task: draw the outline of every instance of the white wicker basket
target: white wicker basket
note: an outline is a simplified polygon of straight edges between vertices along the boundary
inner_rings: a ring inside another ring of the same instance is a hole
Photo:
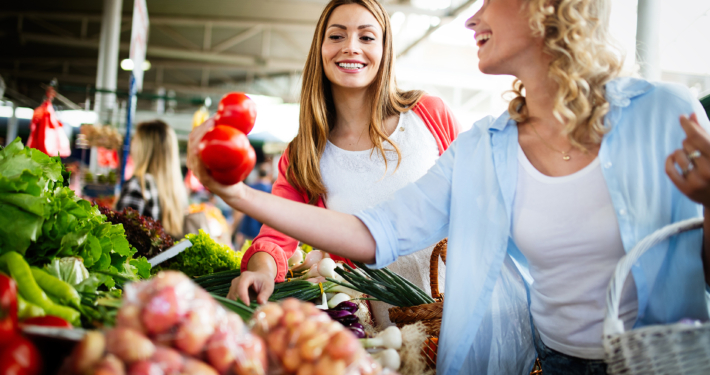
[[[649,326],[625,332],[623,323],[619,318],[619,308],[622,289],[633,264],[649,249],[666,239],[681,232],[702,228],[703,218],[695,218],[672,224],[660,229],[642,240],[620,260],[610,281],[607,293],[607,308],[603,331],[603,343],[605,351],[605,360],[608,365],[608,374],[710,374],[710,323],[692,325],[683,323]]]

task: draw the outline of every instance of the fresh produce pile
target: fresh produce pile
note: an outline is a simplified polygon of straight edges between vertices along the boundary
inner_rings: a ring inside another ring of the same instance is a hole
[[[150,280],[129,284],[125,289],[123,304],[119,312],[115,327],[105,332],[90,332],[77,347],[65,364],[64,373],[81,375],[90,374],[122,375],[126,374],[195,374],[206,375],[229,374],[267,374],[267,355],[263,340],[250,332],[238,316],[222,308],[210,295],[190,281],[184,274],[172,271],[159,272]]]
[[[104,207],[99,207],[100,212],[107,217],[107,221],[115,225],[122,224],[128,241],[137,251],[135,255],[145,257],[149,259],[157,255],[164,250],[173,246],[174,244],[173,238],[165,232],[160,222],[149,217],[141,216],[139,212],[129,207],[120,212]]]
[[[188,234],[185,238],[191,242],[192,246],[168,261],[166,265],[161,264],[162,268],[167,269],[178,270],[192,277],[208,275],[224,271],[230,271],[239,270],[243,253],[236,252],[227,246],[219,243],[214,240],[206,233],[200,229],[198,234]]]
[[[14,278],[20,290],[20,315],[57,315],[78,326],[80,312],[86,324],[111,322],[110,306],[99,306],[99,299],[121,295],[114,288],[126,282],[150,276],[150,265],[144,257],[133,258],[136,250],[129,245],[122,226],[108,223],[97,207],[75,196],[74,192],[66,186],[68,175],[58,157],[50,157],[39,151],[24,147],[18,138],[0,152],[0,252],[0,268]]]
[[[254,167],[256,160],[256,155],[248,140],[247,135],[253,127],[256,119],[256,103],[243,93],[230,93],[221,98],[215,118],[215,126],[205,134],[199,144],[200,157],[211,175],[216,181],[224,185],[232,185],[244,180]]]
[[[388,370],[383,370],[382,366],[373,360],[364,349],[353,334],[312,304],[290,298],[277,303],[268,303],[256,311],[252,324],[254,333],[264,338],[268,350],[280,374],[317,375],[338,375],[375,374],[392,373]]]
[[[361,263],[353,262],[359,268],[355,269],[346,264],[343,269],[337,269],[335,270],[346,282],[332,278],[328,278],[328,280],[339,285],[365,293],[383,302],[399,307],[414,306],[424,304],[434,303],[435,301],[420,288],[385,267],[378,270],[373,270]]]

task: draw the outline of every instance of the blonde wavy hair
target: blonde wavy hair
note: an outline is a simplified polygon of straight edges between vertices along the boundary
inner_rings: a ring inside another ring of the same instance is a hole
[[[145,175],[150,174],[155,181],[162,217],[153,219],[160,220],[167,233],[175,237],[181,237],[183,233],[184,216],[186,213],[187,193],[182,180],[177,137],[173,129],[164,122],[159,120],[138,123],[132,142],[131,153],[135,166],[134,174],[139,180],[144,196],[146,191],[145,182]]]
[[[559,85],[555,96],[553,114],[558,120],[566,125],[565,130],[573,146],[585,151],[589,145],[599,144],[603,136],[608,130],[604,124],[604,117],[609,110],[609,105],[605,98],[605,84],[620,75],[623,60],[615,49],[608,30],[611,2],[606,0],[528,0],[527,4],[530,15],[530,23],[533,33],[544,38],[544,52],[553,57],[549,67],[549,76]],[[529,114],[527,109],[523,83],[517,79],[513,83],[512,93],[517,96],[510,102],[508,109],[512,119],[520,123],[528,120]]]
[[[302,83],[298,134],[289,145],[287,153],[289,164],[286,174],[289,184],[302,190],[307,196],[310,204],[315,204],[319,198],[327,195],[320,171],[320,159],[325,149],[329,135],[335,124],[335,111],[330,84],[323,70],[322,46],[328,21],[333,11],[341,5],[354,4],[362,6],[372,13],[383,31],[383,54],[378,72],[369,87],[370,109],[371,114],[369,130],[369,138],[388,166],[383,144],[387,141],[398,155],[398,167],[401,160],[401,153],[396,144],[389,139],[384,125],[387,118],[406,111],[416,105],[423,95],[422,91],[402,91],[397,86],[394,74],[395,56],[393,48],[393,34],[388,14],[378,0],[332,0],[326,5],[317,24],[307,60],[304,67]]]

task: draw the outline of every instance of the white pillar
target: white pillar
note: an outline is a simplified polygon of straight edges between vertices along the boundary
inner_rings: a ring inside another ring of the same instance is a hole
[[[104,0],[100,39],[97,74],[96,88],[115,91],[119,64],[118,57],[120,41],[120,33],[122,14],[122,0]],[[114,93],[103,93],[97,92],[95,98],[94,110],[98,115],[98,124],[105,123],[112,121],[111,110],[115,108],[116,98]],[[97,151],[95,147],[92,147],[90,162],[90,170],[95,173],[98,169]]]
[[[636,50],[637,60],[640,66],[640,72],[643,77],[649,80],[661,80],[660,53],[660,42],[661,0],[638,0],[637,19]]]

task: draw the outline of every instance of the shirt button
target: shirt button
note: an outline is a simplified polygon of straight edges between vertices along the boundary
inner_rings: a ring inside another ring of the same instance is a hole
[[[626,214],[626,210],[624,209],[620,209],[619,212],[619,214],[623,216],[624,215]]]
[[[606,169],[611,168],[612,164],[611,162],[606,162],[604,166]]]
[[[402,127],[401,126],[399,130],[401,131],[405,131],[406,130]]]

